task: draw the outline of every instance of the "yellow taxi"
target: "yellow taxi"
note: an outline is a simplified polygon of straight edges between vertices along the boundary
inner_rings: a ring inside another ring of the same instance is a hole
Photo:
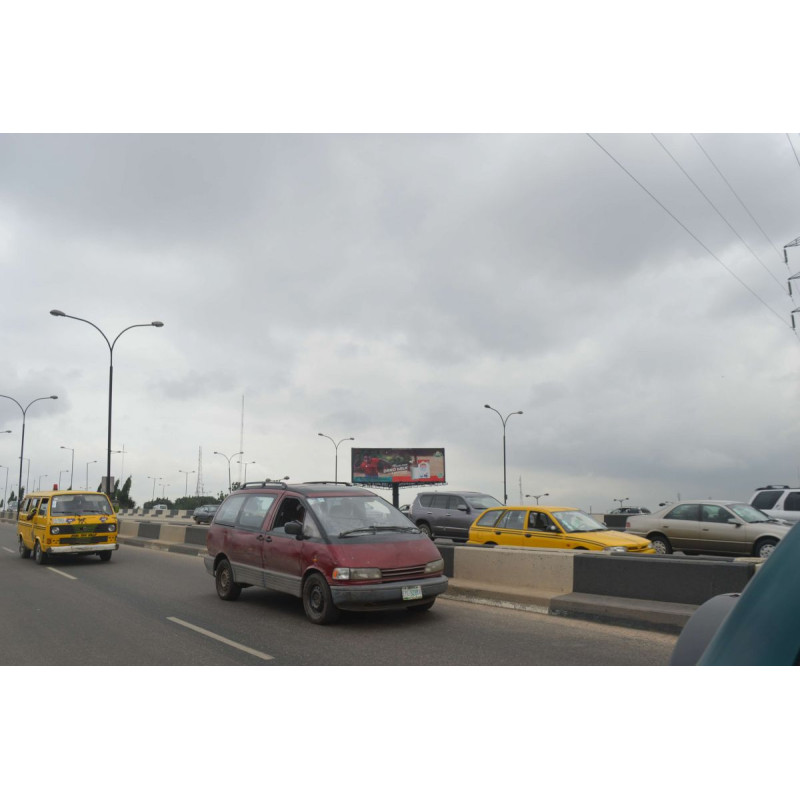
[[[470,526],[468,543],[482,545],[503,545],[615,552],[654,553],[652,543],[644,537],[612,530],[579,509],[570,507],[507,506],[489,508]]]
[[[22,558],[29,558],[32,552],[37,563],[45,564],[51,556],[65,554],[97,554],[102,561],[110,561],[113,551],[119,548],[117,541],[118,521],[113,507],[105,493],[51,490],[31,493],[23,498],[18,517],[18,539],[19,553]]]

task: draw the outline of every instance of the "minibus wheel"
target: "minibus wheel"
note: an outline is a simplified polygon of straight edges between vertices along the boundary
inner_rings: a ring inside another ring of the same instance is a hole
[[[32,551],[26,547],[21,536],[19,536],[19,553],[21,558],[25,559],[30,558]]]
[[[47,555],[42,549],[41,544],[38,539],[35,543],[33,553],[36,563],[41,565],[47,563]]]
[[[106,562],[110,561],[112,556],[112,551],[102,551],[98,553],[100,560]]]

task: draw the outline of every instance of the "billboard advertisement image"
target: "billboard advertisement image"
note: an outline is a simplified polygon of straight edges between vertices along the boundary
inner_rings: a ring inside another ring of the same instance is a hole
[[[352,482],[377,485],[445,483],[445,456],[443,448],[352,448]]]

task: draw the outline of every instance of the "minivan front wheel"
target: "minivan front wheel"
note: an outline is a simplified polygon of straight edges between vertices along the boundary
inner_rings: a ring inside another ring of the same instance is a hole
[[[313,624],[328,624],[336,621],[339,615],[339,609],[334,605],[328,583],[320,573],[314,573],[307,578],[303,586],[302,596],[304,609],[307,617]]]

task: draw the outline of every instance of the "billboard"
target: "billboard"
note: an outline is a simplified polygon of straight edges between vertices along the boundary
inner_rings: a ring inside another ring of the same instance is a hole
[[[444,448],[352,448],[352,483],[357,483],[389,486],[399,484],[409,485],[439,483],[445,483],[445,457]]]

